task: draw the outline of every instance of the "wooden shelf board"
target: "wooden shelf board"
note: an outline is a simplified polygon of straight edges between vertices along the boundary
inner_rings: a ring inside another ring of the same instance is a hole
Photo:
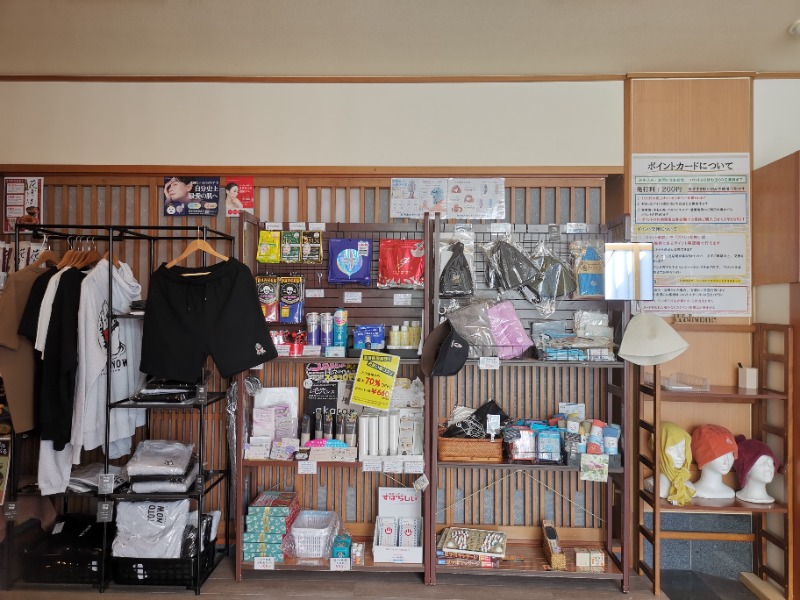
[[[605,569],[601,572],[585,572],[576,570],[574,547],[598,548],[597,541],[588,543],[572,542],[568,545],[562,545],[567,561],[567,570],[563,571],[549,570],[549,562],[545,556],[541,547],[527,544],[508,544],[506,551],[506,559],[500,561],[500,566],[496,568],[486,568],[463,566],[436,565],[436,573],[446,573],[480,575],[494,575],[544,577],[559,577],[597,579],[622,579],[622,573],[606,552]]]
[[[730,499],[718,499],[698,498],[694,497],[689,505],[681,506],[675,506],[671,504],[665,499],[661,499],[660,506],[660,511],[673,512],[693,512],[716,513],[787,513],[788,509],[786,505],[779,502],[775,502],[770,504],[764,504],[750,503],[741,501],[736,498]]]
[[[499,463],[481,463],[459,462],[437,461],[437,466],[443,468],[487,468],[510,469],[553,471],[558,471],[579,472],[580,468],[567,465],[557,465],[524,463],[511,463],[507,462]],[[609,473],[613,474],[625,472],[623,468],[609,468]]]
[[[352,566],[350,571],[387,572],[424,572],[424,563],[377,563],[372,560],[371,540],[366,538],[357,538],[353,540],[365,543],[365,564],[361,566]],[[322,558],[318,559],[286,557],[284,563],[275,563],[275,570],[298,571],[330,571],[330,558]],[[243,571],[255,571],[252,562],[242,562]],[[237,548],[232,551],[241,551]]]
[[[749,403],[764,400],[787,400],[788,394],[763,389],[757,390],[747,390],[732,386],[718,386],[712,385],[708,391],[673,391],[661,389],[661,401],[713,402],[738,403]],[[652,386],[649,387],[652,394]]]

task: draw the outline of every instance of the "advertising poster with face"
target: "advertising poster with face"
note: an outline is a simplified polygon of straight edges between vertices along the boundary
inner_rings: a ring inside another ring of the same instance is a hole
[[[200,216],[217,216],[220,199],[220,177],[197,177],[173,176],[164,178],[163,199],[164,215],[171,217]]]
[[[4,233],[13,233],[17,223],[34,225],[42,223],[42,214],[44,183],[42,177],[5,177],[4,182]]]
[[[254,177],[238,177],[232,178],[228,177],[225,189],[225,213],[227,217],[237,217],[241,211],[254,213]]]

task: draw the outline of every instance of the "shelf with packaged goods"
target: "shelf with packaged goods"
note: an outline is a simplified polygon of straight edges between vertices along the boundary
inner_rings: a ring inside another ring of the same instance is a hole
[[[461,449],[455,444],[445,444],[431,427],[431,469],[436,476],[436,494],[431,494],[431,510],[436,513],[436,528],[454,525],[492,531],[508,530],[507,555],[522,555],[519,560],[500,561],[498,568],[440,564],[435,556],[432,561],[432,581],[440,574],[617,579],[623,592],[629,589],[630,526],[628,520],[632,471],[627,447],[633,425],[629,408],[630,364],[620,360],[587,360],[588,355],[576,355],[580,360],[544,360],[533,358],[531,349],[518,358],[470,358],[454,377],[429,378],[433,423],[442,424],[450,417],[455,405],[477,408],[488,399],[494,400],[511,419],[548,419],[559,411],[559,402],[584,404],[586,418],[621,425],[621,466],[610,468],[606,481],[580,480],[580,467],[564,464],[541,464],[501,460],[497,452],[473,447]],[[523,327],[530,336],[540,321],[563,322],[565,332],[572,330],[576,310],[595,311],[608,315],[608,324],[617,342],[631,311],[627,302],[601,299],[558,299],[551,314],[544,315],[537,304],[528,302],[512,290],[501,297],[511,302]],[[562,259],[569,257],[569,242],[598,238],[612,241],[611,232],[603,227],[589,228],[586,235],[563,236],[552,244],[545,225],[513,224],[512,231],[515,241],[529,251],[542,241]],[[557,530],[568,538],[568,571],[552,571],[537,539],[544,519],[553,520]],[[603,548],[606,566],[602,572],[576,571],[573,547]],[[439,248],[455,226],[435,219],[428,228],[428,247]],[[434,278],[430,329],[437,325],[436,317],[449,299],[440,299]],[[475,244],[490,242],[494,235],[492,226],[474,225]],[[476,278],[476,298],[494,301],[499,295]],[[432,253],[427,266],[429,272],[440,272],[438,253]],[[485,271],[485,256],[475,251],[475,272]],[[567,358],[567,353],[547,356]],[[486,354],[500,354],[495,347]]]
[[[410,563],[376,562],[372,561],[372,538],[353,536],[353,542],[359,542],[364,544],[364,565],[351,565],[349,570],[363,572],[395,572],[422,573],[424,569],[424,563]],[[331,571],[330,558],[307,558],[286,556],[283,562],[276,562],[273,570],[284,571]],[[242,561],[242,570],[261,572],[255,566],[254,561]]]
[[[321,263],[263,264],[256,261],[257,241],[261,230],[290,229],[297,224],[259,222],[251,215],[244,215],[240,220],[240,256],[265,287],[272,281],[260,277],[303,275],[305,279],[304,314],[334,312],[338,307],[347,311],[348,339],[341,356],[324,356],[318,345],[310,349],[299,341],[277,347],[280,355],[263,366],[238,378],[238,408],[236,412],[235,487],[235,531],[239,540],[243,539],[249,502],[264,489],[279,489],[297,493],[302,510],[335,511],[355,541],[365,541],[364,566],[352,566],[351,571],[424,572],[426,563],[372,563],[372,535],[378,512],[378,490],[383,487],[410,488],[428,462],[425,450],[414,456],[414,471],[398,456],[367,456],[360,460],[315,460],[316,467],[303,468],[305,461],[267,459],[262,451],[252,452],[244,433],[249,428],[247,408],[256,401],[244,395],[244,376],[256,377],[263,387],[298,388],[298,414],[301,418],[308,404],[304,383],[325,370],[340,370],[326,381],[354,378],[361,357],[355,355],[353,335],[356,326],[377,324],[402,326],[405,321],[422,321],[425,295],[422,289],[377,288],[379,248],[381,240],[422,238],[422,222],[361,224],[353,223],[326,223],[322,231],[323,257]],[[371,282],[370,286],[331,284],[327,281],[329,239],[341,237],[370,240],[372,245]],[[327,571],[331,569],[329,559],[287,558],[283,562],[274,564],[276,570]],[[413,381],[418,375],[420,359],[415,346],[408,351],[395,353],[399,360],[398,378]],[[255,576],[254,571],[262,571],[251,561],[244,562],[243,548],[238,548],[232,559],[236,580]],[[294,316],[295,323],[268,322],[274,340],[285,330],[291,334],[306,331],[305,318]],[[374,351],[386,354],[394,354],[385,347]],[[320,353],[302,356],[303,351]],[[420,429],[423,444],[428,440]],[[286,356],[287,349],[297,355]],[[387,467],[386,460],[396,463]]]
[[[592,571],[578,571],[575,562],[575,555],[574,548],[592,546],[596,546],[598,542],[586,542],[574,541],[569,544],[562,544],[562,548],[565,552],[567,563],[566,570],[553,570],[540,545],[521,544],[509,543],[506,548],[506,558],[500,560],[496,568],[437,564],[436,569],[439,574],[450,574],[537,577],[548,577],[590,579],[603,579],[622,580],[623,574],[611,553],[605,552],[605,564],[602,570]]]

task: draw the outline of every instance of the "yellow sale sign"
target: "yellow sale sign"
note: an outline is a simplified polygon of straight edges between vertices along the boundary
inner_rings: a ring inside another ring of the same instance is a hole
[[[392,392],[400,362],[399,356],[367,350],[363,350],[358,365],[350,401],[350,403],[388,411]]]

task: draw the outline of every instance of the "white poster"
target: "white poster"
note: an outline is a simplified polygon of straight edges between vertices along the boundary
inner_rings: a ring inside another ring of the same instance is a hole
[[[634,155],[631,161],[632,232],[634,240],[654,242],[654,301],[643,304],[643,310],[667,315],[684,314],[721,317],[728,316],[747,317],[751,315],[750,173],[750,158],[748,154],[682,154],[678,155]]]
[[[438,213],[444,218],[465,219],[489,219],[493,220],[505,218],[505,186],[503,178],[393,178],[391,182],[390,213],[391,218],[423,218],[426,211],[432,219]]]
[[[4,233],[14,233],[16,223],[33,225],[42,223],[42,214],[44,183],[42,177],[5,177],[4,182]]]

